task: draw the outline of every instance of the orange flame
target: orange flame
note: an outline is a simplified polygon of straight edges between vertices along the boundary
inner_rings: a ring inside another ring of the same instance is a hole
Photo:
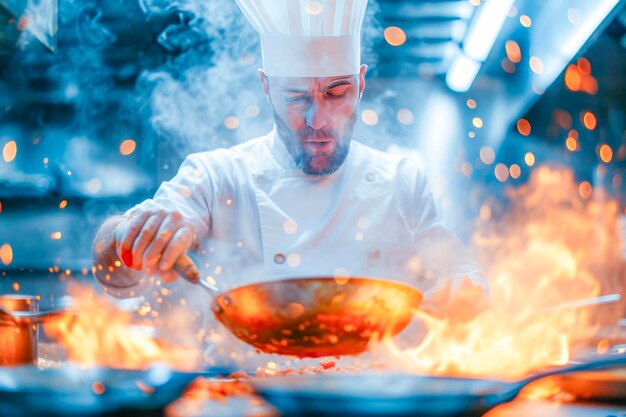
[[[77,286],[70,288],[70,293],[75,301],[73,307],[74,312],[62,315],[44,324],[44,330],[48,336],[54,338],[67,351],[67,359],[88,366],[102,366],[125,369],[144,369],[154,362],[164,362],[177,369],[192,370],[200,361],[201,349],[190,339],[179,345],[168,341],[163,337],[155,337],[153,323],[138,322],[138,312],[124,311],[115,306],[113,298],[98,294],[92,287]],[[180,334],[185,333],[185,311],[173,311],[168,318],[179,325]]]
[[[490,307],[467,322],[451,317],[440,319],[421,311],[417,314],[428,331],[420,346],[402,349],[392,342],[387,347],[401,362],[418,372],[440,375],[516,379],[538,369],[567,363],[574,351],[592,338],[602,320],[615,320],[619,310],[607,307],[589,308],[554,308],[565,303],[594,297],[617,290],[624,281],[623,260],[620,256],[617,229],[619,207],[615,201],[581,200],[576,180],[570,170],[540,167],[532,173],[528,184],[506,192],[509,200],[505,211],[494,204],[490,207],[490,215],[479,218],[473,242],[490,283]],[[466,299],[480,301],[478,297],[468,294],[457,294],[456,299]]]

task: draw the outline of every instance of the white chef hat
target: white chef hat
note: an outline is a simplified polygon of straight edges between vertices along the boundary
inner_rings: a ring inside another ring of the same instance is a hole
[[[261,42],[263,66],[265,73],[270,76],[301,77],[321,77],[355,75],[359,73],[361,54],[361,28],[368,0],[236,0],[243,13],[259,34]]]

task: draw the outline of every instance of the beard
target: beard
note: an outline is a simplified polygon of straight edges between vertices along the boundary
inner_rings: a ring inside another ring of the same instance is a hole
[[[308,126],[294,133],[281,118],[274,112],[278,135],[286,146],[290,155],[299,169],[308,175],[315,176],[323,176],[333,173],[339,169],[345,160],[349,152],[354,126],[356,122],[356,111],[349,119],[343,132],[340,133],[332,129],[321,129],[317,130]],[[326,152],[311,150],[304,145],[308,140],[322,139],[334,141],[334,147],[331,152]]]

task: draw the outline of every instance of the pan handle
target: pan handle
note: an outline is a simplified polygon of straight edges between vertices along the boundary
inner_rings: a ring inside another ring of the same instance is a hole
[[[497,394],[485,399],[489,403],[497,404],[510,401],[515,398],[520,391],[526,386],[532,382],[548,377],[564,374],[586,371],[605,369],[612,368],[626,367],[626,354],[620,354],[616,355],[608,355],[602,359],[592,360],[588,362],[575,364],[538,373],[530,376],[520,381],[512,382],[506,384],[507,388]]]
[[[201,275],[197,267],[191,258],[185,253],[177,260],[173,268],[182,278],[193,284],[197,284],[210,293],[212,297],[217,296],[220,292],[218,288],[210,284],[205,280],[201,279]]]

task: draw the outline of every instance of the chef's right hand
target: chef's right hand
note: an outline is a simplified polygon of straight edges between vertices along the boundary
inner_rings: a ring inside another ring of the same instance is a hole
[[[195,238],[193,230],[184,219],[181,213],[175,210],[168,210],[163,208],[145,207],[139,210],[119,223],[115,229],[116,250],[119,258],[127,267],[150,274],[158,274],[164,282],[172,282],[179,276],[172,268],[177,260],[193,245]]]

